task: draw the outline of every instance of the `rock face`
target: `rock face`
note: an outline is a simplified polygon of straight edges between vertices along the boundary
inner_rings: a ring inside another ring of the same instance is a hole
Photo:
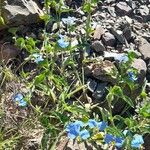
[[[12,26],[17,26],[21,24],[27,24],[36,23],[38,20],[40,15],[44,14],[43,13],[42,11],[37,4],[37,3],[32,0],[2,0],[1,2],[0,0],[0,4],[2,7],[2,16],[5,22],[5,24],[4,25],[0,25],[0,30],[8,27],[14,25]]]

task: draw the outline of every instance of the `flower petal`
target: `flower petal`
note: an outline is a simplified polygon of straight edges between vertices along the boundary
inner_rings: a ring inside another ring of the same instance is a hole
[[[23,99],[22,100],[21,99],[19,103],[18,101],[18,106],[23,106],[23,107],[27,106],[27,102]]]
[[[104,121],[98,123],[98,127],[100,131],[105,131],[103,130],[107,127],[107,123]]]
[[[67,42],[63,39],[65,38],[62,38],[57,41],[59,45],[61,48],[65,48],[69,46],[69,42]]]
[[[108,144],[114,141],[115,140],[114,136],[110,134],[106,134],[104,140],[106,144]]]
[[[121,148],[124,142],[124,139],[121,137],[115,137],[115,146],[119,148]]]
[[[133,140],[131,142],[131,147],[134,148],[140,148],[140,147],[144,142],[143,137],[140,135],[136,134],[133,136]]]
[[[82,140],[83,139],[84,140],[90,137],[89,131],[85,129],[86,130],[82,130],[79,134]]]
[[[97,126],[98,125],[97,121],[96,121],[93,119],[89,119],[88,123],[87,123],[90,128],[93,128]]]
[[[68,138],[73,139],[75,139],[77,136],[76,135],[69,132],[68,132],[67,136],[68,134]]]
[[[14,100],[17,101],[21,101],[19,100],[23,99],[23,95],[20,93],[19,93],[15,95]]]

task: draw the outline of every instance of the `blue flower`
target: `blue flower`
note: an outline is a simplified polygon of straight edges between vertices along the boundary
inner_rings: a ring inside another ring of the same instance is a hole
[[[124,62],[122,63],[126,63],[129,59],[127,55],[123,54],[124,55],[117,55],[114,59],[119,61],[120,63]]]
[[[128,74],[129,79],[132,81],[136,81],[137,79],[137,78],[133,72],[131,71],[129,71]]]
[[[97,121],[96,121],[93,119],[89,119],[88,124],[87,122],[88,125],[91,129],[97,126],[98,125]]]
[[[38,64],[40,62],[44,61],[44,60],[41,54],[38,54],[36,53],[31,55],[36,59],[34,61]]]
[[[111,142],[115,141],[115,137],[114,136],[110,134],[106,134],[104,140],[106,144],[110,144]]]
[[[66,42],[64,38],[64,36],[60,35],[59,34],[60,39],[57,41],[59,45],[61,48],[65,48],[69,46],[69,42]]]
[[[23,95],[20,93],[19,93],[15,95],[14,100],[16,103],[17,104],[19,105],[17,106],[24,106],[22,107],[27,106],[27,102],[23,99]]]
[[[140,135],[136,134],[133,136],[133,140],[131,142],[131,146],[132,148],[136,148],[140,149],[141,146],[144,142],[143,137]]]
[[[69,17],[67,18],[62,18],[63,23],[69,25],[71,25],[75,24],[75,21],[78,20],[74,17],[67,16]]]
[[[90,137],[89,131],[85,129],[86,130],[82,130],[79,134],[79,135],[81,139],[85,140]]]
[[[121,137],[115,137],[115,146],[119,148],[121,148],[124,142],[124,139]]]
[[[107,127],[107,123],[104,121],[100,122],[98,122],[98,127],[100,131],[105,131],[103,130]]]
[[[70,123],[67,127],[66,130],[68,133],[68,137],[71,139],[75,139],[78,135],[79,137],[80,129],[80,128],[84,126],[84,123],[81,121],[77,121],[79,120],[75,121],[74,123]]]

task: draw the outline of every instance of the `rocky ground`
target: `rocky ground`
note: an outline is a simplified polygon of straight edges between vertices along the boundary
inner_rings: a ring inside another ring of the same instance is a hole
[[[132,66],[138,70],[138,82],[140,85],[138,91],[135,91],[133,97],[136,98],[144,83],[147,78],[146,91],[150,97],[150,0],[103,0],[100,1],[92,14],[92,25],[93,33],[90,38],[88,50],[86,49],[85,55],[91,62],[85,65],[85,81],[88,85],[88,96],[93,103],[97,103],[98,102],[103,104],[103,100],[107,93],[107,88],[115,84],[116,76],[109,76],[110,71],[113,69],[118,69],[116,63],[114,63],[116,56],[120,56],[129,51],[135,51],[138,57],[131,66]],[[4,0],[4,2],[0,2],[2,6],[0,10],[5,21],[5,24],[0,23],[0,47],[1,51],[0,56],[0,60],[8,65],[12,64],[14,71],[26,56],[26,54],[14,45],[14,41],[11,36],[22,37],[31,37],[38,40],[43,40],[43,32],[44,24],[39,16],[43,15],[43,2],[36,0],[31,0],[27,1],[21,0],[17,0],[13,1],[9,0]],[[65,2],[69,7],[74,9],[74,13],[68,15],[76,17],[76,21],[77,29],[69,35],[70,34],[66,31],[66,27],[63,21],[60,22],[61,33],[72,37],[72,44],[77,45],[79,35],[84,36],[85,34],[85,29],[84,29],[87,18],[84,12],[81,10],[82,0],[70,0]],[[7,93],[7,95],[2,95],[6,101],[5,104],[8,120],[10,122],[15,119],[15,123],[23,117],[27,117],[32,110],[21,110],[9,102],[14,91],[18,89],[26,93],[25,87],[18,81],[12,81],[4,88],[10,89]],[[58,29],[57,23],[52,21],[47,24],[46,29],[50,34],[57,33]],[[40,137],[36,138],[37,135],[43,131],[39,127],[36,131],[35,135],[29,135],[28,143],[30,147],[34,142],[38,142]],[[118,115],[122,108],[117,105],[115,110],[114,108],[114,113]],[[31,65],[29,66],[25,66],[26,71],[31,70],[35,67]],[[145,149],[150,150],[150,146],[147,141]],[[66,16],[67,14],[63,13],[62,18]],[[94,60],[97,60],[101,63],[98,63]],[[77,53],[77,59],[78,57],[78,51]]]

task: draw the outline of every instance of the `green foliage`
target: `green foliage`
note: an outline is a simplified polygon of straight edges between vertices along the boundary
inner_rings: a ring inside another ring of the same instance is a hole
[[[21,79],[27,86],[28,91],[25,96],[35,116],[44,130],[40,148],[44,150],[47,149],[56,149],[55,147],[61,136],[67,134],[64,134],[66,126],[70,121],[78,120],[79,119],[86,123],[88,119],[92,118],[108,122],[109,126],[105,132],[111,134],[124,137],[122,132],[126,129],[130,130],[133,133],[138,133],[143,135],[150,132],[150,106],[147,95],[144,88],[137,98],[133,100],[132,95],[139,86],[139,85],[129,78],[128,73],[131,72],[137,77],[138,71],[130,66],[137,56],[133,51],[128,52],[128,61],[119,63],[118,66],[118,70],[115,70],[111,75],[117,79],[108,89],[108,93],[104,101],[104,106],[101,106],[100,103],[94,104],[88,100],[87,91],[87,86],[84,77],[84,70],[83,63],[87,61],[84,54],[89,44],[88,42],[92,32],[91,23],[92,17],[92,13],[99,0],[85,0],[81,9],[86,13],[87,17],[85,29],[86,32],[84,36],[78,38],[79,45],[72,47],[71,44],[71,36],[68,36],[69,46],[66,48],[60,48],[58,41],[58,36],[61,32],[61,30],[57,33],[50,34],[46,32],[46,27],[48,23],[54,21],[58,23],[58,29],[60,26],[61,14],[70,12],[73,9],[69,9],[65,4],[63,0],[45,0],[44,6],[45,14],[41,17],[45,23],[45,27],[43,32],[44,36],[41,47],[39,49],[38,43],[39,41],[30,37],[22,38],[23,37],[15,38],[15,42],[22,50],[26,51],[28,55],[23,63],[22,71],[20,71]],[[17,142],[19,140],[17,135],[6,139],[2,136],[7,134],[0,131],[0,149],[8,149],[13,147]],[[99,132],[98,129],[89,131],[94,134],[88,142],[92,142],[96,140],[96,144],[104,147],[104,132]],[[114,115],[112,110],[117,102],[124,102],[125,107],[120,114]],[[33,71],[24,71],[23,65],[27,63],[34,63],[36,67]],[[32,62],[34,61],[33,54],[41,54],[44,60],[39,63]],[[31,103],[34,101],[34,96],[40,97],[42,104],[40,105]],[[67,26],[67,30],[69,34],[76,30],[76,24],[72,26]],[[127,136],[125,147],[130,148],[129,144],[132,138]],[[16,36],[17,28],[12,28],[8,31]],[[79,49],[79,56],[81,60],[76,60],[74,54]],[[56,18],[51,15],[50,10],[53,9],[56,11]],[[138,109],[136,106],[140,104],[139,100],[143,102]],[[134,114],[130,113],[130,109],[134,109]],[[130,94],[125,93],[128,89]],[[0,22],[3,22],[2,18],[0,18]],[[55,40],[51,40],[52,36]]]

